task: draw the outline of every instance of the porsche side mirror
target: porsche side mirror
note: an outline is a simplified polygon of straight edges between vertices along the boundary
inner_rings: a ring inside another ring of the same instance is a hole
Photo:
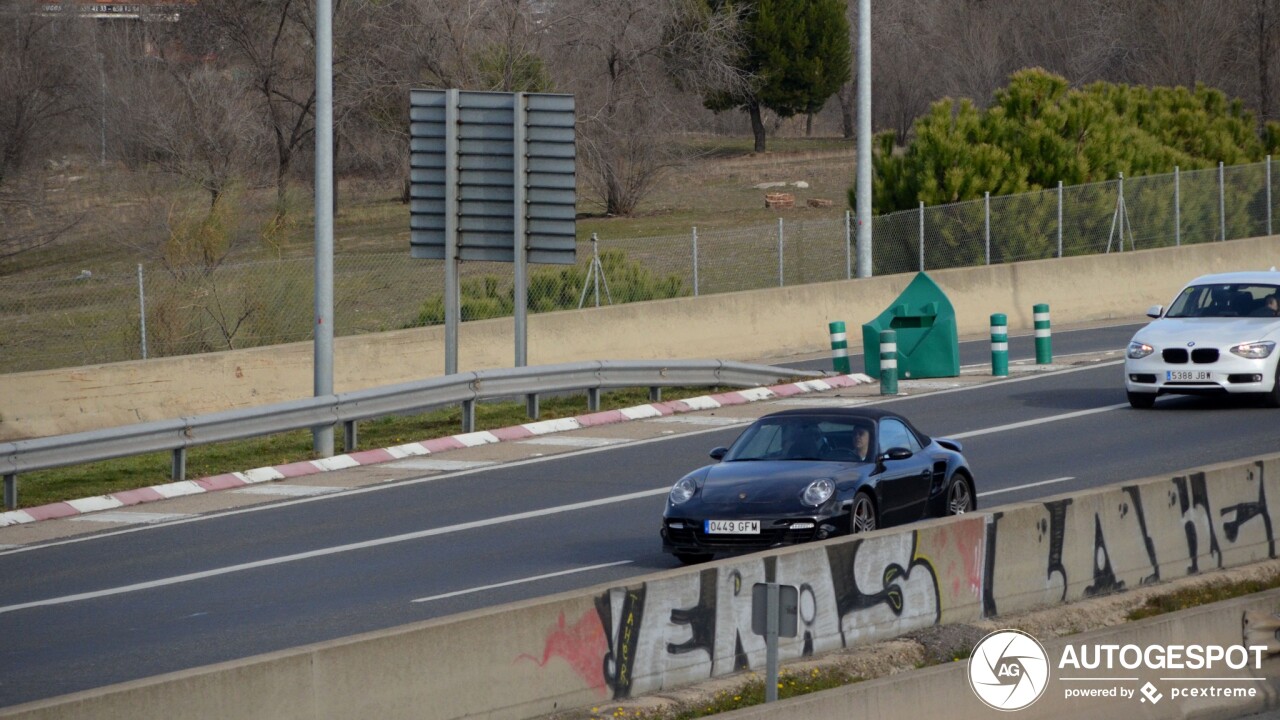
[[[906,447],[893,447],[882,454],[880,458],[882,461],[887,460],[902,460],[910,458],[914,453]]]
[[[1156,319],[1160,318],[1163,313],[1163,307],[1158,304],[1152,306],[1146,311],[1146,315],[1151,318]]]
[[[727,447],[717,447],[712,449],[709,454],[712,459],[719,461],[724,458],[728,451]]]

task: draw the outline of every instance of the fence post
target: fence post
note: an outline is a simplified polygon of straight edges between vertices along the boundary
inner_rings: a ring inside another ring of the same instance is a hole
[[[692,226],[692,269],[693,291],[694,298],[699,295],[699,278],[698,255],[698,236],[696,226]]]
[[[1220,160],[1219,165],[1219,205],[1220,227],[1220,241],[1226,241],[1225,216],[1225,195],[1224,172],[1224,163]]]
[[[1174,173],[1174,190],[1175,220],[1175,246],[1180,247],[1180,170],[1178,166],[1175,166]]]
[[[997,313],[990,316],[992,376],[1008,376],[1008,368],[1007,318],[1005,314]]]
[[[785,286],[784,279],[784,259],[783,255],[784,247],[784,222],[781,216],[778,220],[778,267],[779,287]]]
[[[1050,318],[1050,305],[1041,303],[1033,306],[1033,313],[1035,336],[1036,363],[1042,365],[1052,363],[1051,327]]]
[[[991,265],[990,238],[990,195],[989,191],[984,191],[984,226],[985,248],[985,257],[986,265]]]
[[[4,506],[6,510],[12,511],[17,509],[17,474],[5,474],[3,481],[4,486],[3,493]]]
[[[145,297],[143,277],[143,267],[140,262],[137,267],[140,314],[141,355],[144,360],[148,358],[146,327]]]
[[[852,279],[852,248],[851,225],[851,210],[846,210],[845,216],[844,235],[846,255],[846,279]]]
[[[829,323],[833,368],[835,372],[842,374],[849,374],[851,369],[847,351],[847,336],[845,323],[841,321],[833,321]]]
[[[896,330],[889,329],[880,331],[880,386],[882,395],[896,395],[898,390],[897,383],[898,374],[897,363]]]
[[[1063,181],[1059,180],[1057,186],[1057,258],[1063,258]]]
[[[924,209],[924,204],[921,200],[919,203],[919,268],[920,272],[925,272],[925,263],[924,259],[925,253]]]
[[[1272,233],[1272,208],[1271,185],[1271,155],[1266,155],[1266,204],[1267,210],[1266,214],[1267,220],[1267,233],[1269,237]]]

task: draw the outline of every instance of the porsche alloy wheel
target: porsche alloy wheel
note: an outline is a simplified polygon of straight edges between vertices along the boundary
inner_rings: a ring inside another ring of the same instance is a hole
[[[969,479],[963,475],[957,475],[953,480],[947,495],[947,514],[952,515],[962,514],[974,510],[974,494]]]
[[[873,531],[877,526],[876,512],[873,501],[867,493],[860,491],[855,495],[850,512],[850,519],[851,533],[855,534]]]

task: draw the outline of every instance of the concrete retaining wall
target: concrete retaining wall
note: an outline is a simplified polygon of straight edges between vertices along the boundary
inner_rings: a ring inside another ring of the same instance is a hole
[[[764,666],[764,643],[750,631],[751,587],[768,579],[800,587],[800,633],[780,647],[784,661],[931,626],[1055,604],[1276,557],[1275,520],[1280,494],[1280,454],[1210,467],[1183,475],[1154,478],[851,538],[841,539],[648,576],[622,587],[605,586],[159,677],[4,710],[1,718],[271,718],[275,720],[365,717],[446,720],[464,717],[515,719],[636,696]],[[965,686],[943,695],[956,704],[977,701]],[[892,716],[906,716],[904,708],[893,706]]]
[[[828,321],[844,319],[856,346],[859,326],[885,309],[914,276],[909,274],[541,314],[529,316],[528,359],[532,365],[599,359],[710,358],[753,360],[829,349]],[[0,441],[65,433],[265,404],[311,396],[313,378],[313,344],[299,343],[229,352],[0,375]],[[1271,237],[1172,248],[938,271],[930,274],[956,307],[961,335],[986,335],[991,313],[1007,313],[1011,330],[1030,329],[1033,304],[1050,303],[1055,324],[1129,319],[1138,322],[1149,305],[1168,302],[1182,283],[1206,272],[1266,268],[1280,263],[1280,237]],[[433,327],[335,339],[334,384],[338,392],[395,384],[443,373],[443,327]],[[513,354],[513,322],[509,319],[463,323],[460,329],[459,367],[468,370],[511,366]]]

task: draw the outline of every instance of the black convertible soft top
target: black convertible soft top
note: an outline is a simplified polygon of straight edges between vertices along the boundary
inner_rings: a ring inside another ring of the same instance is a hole
[[[791,417],[847,419],[866,419],[876,422],[884,418],[893,418],[905,424],[920,440],[923,445],[927,445],[931,442],[931,438],[917,429],[908,418],[894,412],[874,407],[851,407],[847,408],[804,408],[781,411],[767,414],[760,419],[776,417]]]

